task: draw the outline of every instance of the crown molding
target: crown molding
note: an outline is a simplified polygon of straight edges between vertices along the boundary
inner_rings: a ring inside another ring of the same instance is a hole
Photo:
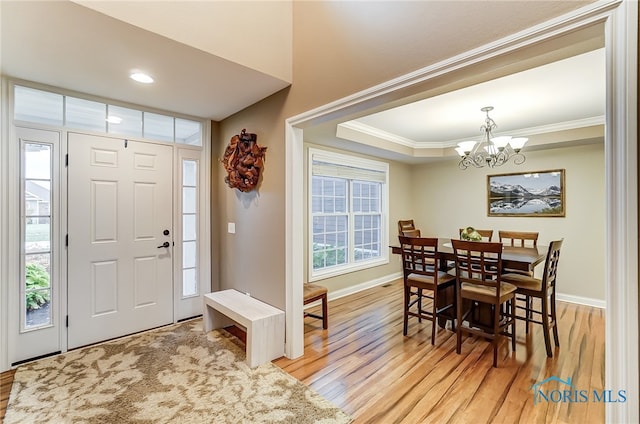
[[[356,119],[338,124],[337,134],[339,137],[363,144],[371,144],[367,141],[372,137],[385,143],[407,147],[415,151],[420,150],[443,149],[456,147],[457,143],[471,139],[479,139],[479,137],[468,137],[459,139],[436,142],[421,142],[400,136],[357,121]],[[533,127],[526,128],[518,130],[495,134],[496,136],[507,135],[518,137],[526,137],[540,134],[570,130],[600,125],[604,125],[605,121],[605,116],[601,115],[593,117]],[[345,129],[350,130],[349,132],[341,131]],[[391,148],[388,150],[395,150]]]

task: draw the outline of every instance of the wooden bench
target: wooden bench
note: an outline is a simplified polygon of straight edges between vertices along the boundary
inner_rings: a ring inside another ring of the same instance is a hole
[[[252,297],[233,289],[228,289],[203,295],[204,302],[203,315],[205,332],[225,327],[236,323],[241,325],[245,330],[247,335],[246,346],[246,362],[253,369],[261,364],[284,356],[284,347],[285,315],[283,311]]]

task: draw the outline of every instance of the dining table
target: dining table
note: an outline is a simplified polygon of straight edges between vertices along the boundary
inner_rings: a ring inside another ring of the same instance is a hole
[[[504,245],[502,253],[502,268],[524,271],[533,271],[536,266],[545,261],[548,248],[548,246],[524,247],[512,246]],[[437,255],[441,265],[441,268],[445,268],[448,263],[456,261],[455,254],[451,242],[451,238],[438,238],[438,251]],[[401,248],[399,242],[398,244],[389,246],[394,254],[401,254]]]
[[[502,252],[502,265],[503,269],[526,271],[533,271],[537,265],[544,262],[547,254],[548,246],[539,245],[535,247],[523,247],[504,245]],[[440,238],[439,236],[437,257],[439,261],[441,270],[446,271],[451,269],[451,263],[455,263],[456,257],[451,242],[451,238]],[[490,309],[480,306],[472,315],[471,319],[478,325],[491,328],[493,317]],[[437,301],[438,309],[455,302],[455,291],[452,289],[439,292]],[[448,318],[440,317],[438,320],[439,325],[444,328],[446,319],[455,320],[454,314],[443,314],[448,316]],[[402,250],[399,243],[396,245],[390,245],[393,254],[401,254]]]

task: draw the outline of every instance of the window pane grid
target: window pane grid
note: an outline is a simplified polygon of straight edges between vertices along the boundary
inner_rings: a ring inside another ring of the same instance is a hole
[[[375,183],[359,181],[353,181],[353,212],[380,212],[381,208],[381,201],[380,196],[379,183]]]
[[[342,214],[340,215],[326,215],[314,216],[313,221],[313,263],[314,269],[326,268],[339,265],[346,264],[348,260],[347,250],[348,244],[348,238],[347,227],[348,215]]]
[[[354,261],[360,261],[378,257],[381,255],[381,241],[379,236],[381,233],[380,222],[381,224],[381,215],[356,215],[354,221],[355,232],[354,255]]]
[[[382,257],[382,183],[371,181],[364,181],[320,175],[311,175],[310,205],[312,221],[312,270],[317,271],[375,259]]]
[[[189,297],[199,295],[198,282],[198,275],[197,270],[199,246],[197,237],[198,231],[197,227],[198,215],[197,211],[198,197],[198,160],[182,160],[182,192],[183,196],[182,211],[182,297]]]

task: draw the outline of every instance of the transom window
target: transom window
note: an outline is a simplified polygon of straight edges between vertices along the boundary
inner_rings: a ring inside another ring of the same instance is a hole
[[[310,148],[310,197],[310,222],[309,249],[310,253],[309,278],[315,280],[383,264],[388,262],[388,250],[384,248],[387,244],[388,232],[385,224],[388,213],[387,206],[387,194],[388,164]]]
[[[113,134],[151,139],[195,146],[202,146],[202,126],[200,122],[112,105],[90,100],[73,97],[22,86],[16,85],[14,91],[14,119],[20,121]]]

